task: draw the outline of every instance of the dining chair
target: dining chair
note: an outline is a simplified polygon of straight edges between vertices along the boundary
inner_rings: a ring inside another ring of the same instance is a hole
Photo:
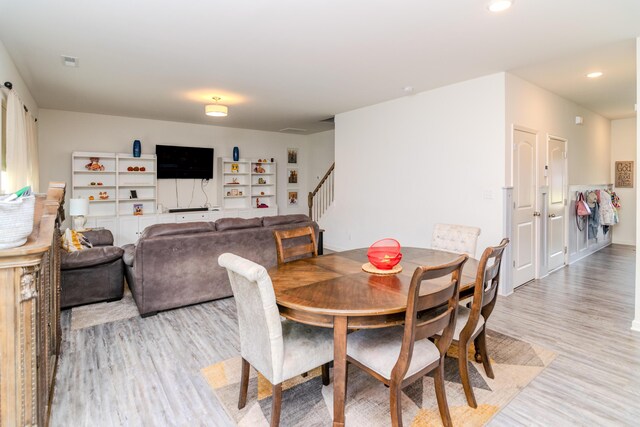
[[[445,426],[452,425],[446,398],[444,379],[444,359],[451,342],[455,328],[459,297],[459,290],[462,267],[468,259],[468,255],[463,255],[452,262],[437,266],[420,266],[414,271],[408,292],[405,325],[379,329],[364,329],[349,334],[347,338],[347,361],[359,367],[390,388],[390,404],[391,420],[394,427],[402,425],[401,389],[421,378],[429,372],[435,370],[435,392],[442,421]],[[449,281],[428,282],[425,286],[431,291],[420,296],[422,283],[450,275]],[[442,337],[435,343],[428,339],[443,329]]]
[[[276,242],[278,264],[283,264],[295,260],[307,257],[314,257],[318,256],[315,233],[313,227],[309,226],[302,227],[288,230],[274,230],[273,234]]]
[[[279,426],[282,395],[282,382],[307,372],[322,365],[322,381],[324,385],[329,385],[329,364],[333,359],[333,334],[331,328],[321,328],[281,319],[276,302],[275,295],[271,279],[265,268],[249,260],[233,254],[226,253],[219,256],[218,261],[219,265],[227,269],[236,305],[238,319],[242,362],[241,383],[238,406],[241,410],[246,404],[250,369],[251,365],[272,384],[271,427]]]
[[[432,249],[442,250],[457,253],[465,253],[472,257],[476,256],[475,255],[478,237],[481,233],[481,229],[477,227],[451,224],[435,224],[432,236]]]
[[[510,240],[504,237],[498,246],[486,248],[479,262],[474,288],[473,299],[469,307],[460,305],[458,309],[458,319],[452,340],[458,343],[458,363],[460,375],[468,405],[474,408],[478,407],[470,381],[468,369],[468,351],[470,343],[474,342],[476,362],[482,362],[485,372],[489,378],[493,379],[494,375],[486,348],[486,327],[487,321],[495,306],[500,278],[500,270],[503,253]]]

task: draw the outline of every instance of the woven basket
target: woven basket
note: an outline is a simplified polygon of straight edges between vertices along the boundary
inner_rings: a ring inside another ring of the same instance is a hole
[[[33,228],[33,224],[35,201],[35,195],[30,195],[8,202],[0,201],[0,249],[5,249],[18,247],[24,244],[31,233]]]

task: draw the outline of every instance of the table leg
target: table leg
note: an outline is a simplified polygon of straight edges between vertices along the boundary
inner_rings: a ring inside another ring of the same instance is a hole
[[[335,316],[334,319],[334,364],[333,403],[334,409],[333,427],[343,427],[345,424],[345,411],[346,389],[346,366],[347,322],[347,317]]]

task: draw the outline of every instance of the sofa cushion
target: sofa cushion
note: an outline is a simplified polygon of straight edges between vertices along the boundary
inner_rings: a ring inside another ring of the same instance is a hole
[[[124,252],[122,248],[114,246],[104,246],[69,253],[63,252],[61,254],[61,269],[64,270],[76,269],[93,266],[110,262],[121,258]]]
[[[133,266],[134,259],[135,253],[135,245],[133,244],[128,244],[121,247],[124,251],[123,255],[122,257],[125,264],[129,266]]]
[[[263,226],[266,227],[284,224],[297,223],[307,222],[310,221],[309,216],[302,214],[292,214],[290,215],[280,215],[276,216],[264,217],[262,219]]]
[[[87,230],[82,233],[89,241],[94,246],[104,246],[113,245],[114,241],[111,231],[105,229],[100,230]]]
[[[141,238],[146,238],[173,235],[189,234],[207,232],[215,231],[215,224],[208,222],[187,222],[185,223],[171,223],[155,224],[148,227],[143,231]]]
[[[215,222],[216,229],[219,231],[234,230],[251,228],[262,227],[262,218],[253,218],[249,219],[239,218],[222,218]]]

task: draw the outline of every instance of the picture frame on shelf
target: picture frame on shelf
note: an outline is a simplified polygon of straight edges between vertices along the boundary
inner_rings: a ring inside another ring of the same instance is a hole
[[[137,191],[138,190],[130,190],[130,199],[136,199],[138,198]]]
[[[239,195],[239,193],[238,189],[234,189],[236,188],[232,189],[231,190],[231,196],[235,197]]]
[[[133,215],[135,216],[139,216],[143,215],[143,204],[139,204],[135,203],[137,204],[133,204]]]
[[[292,191],[288,191],[288,205],[291,206],[297,206],[298,204],[298,191],[296,190]]]
[[[287,151],[287,163],[290,164],[297,164],[298,149],[296,148],[288,148]]]

